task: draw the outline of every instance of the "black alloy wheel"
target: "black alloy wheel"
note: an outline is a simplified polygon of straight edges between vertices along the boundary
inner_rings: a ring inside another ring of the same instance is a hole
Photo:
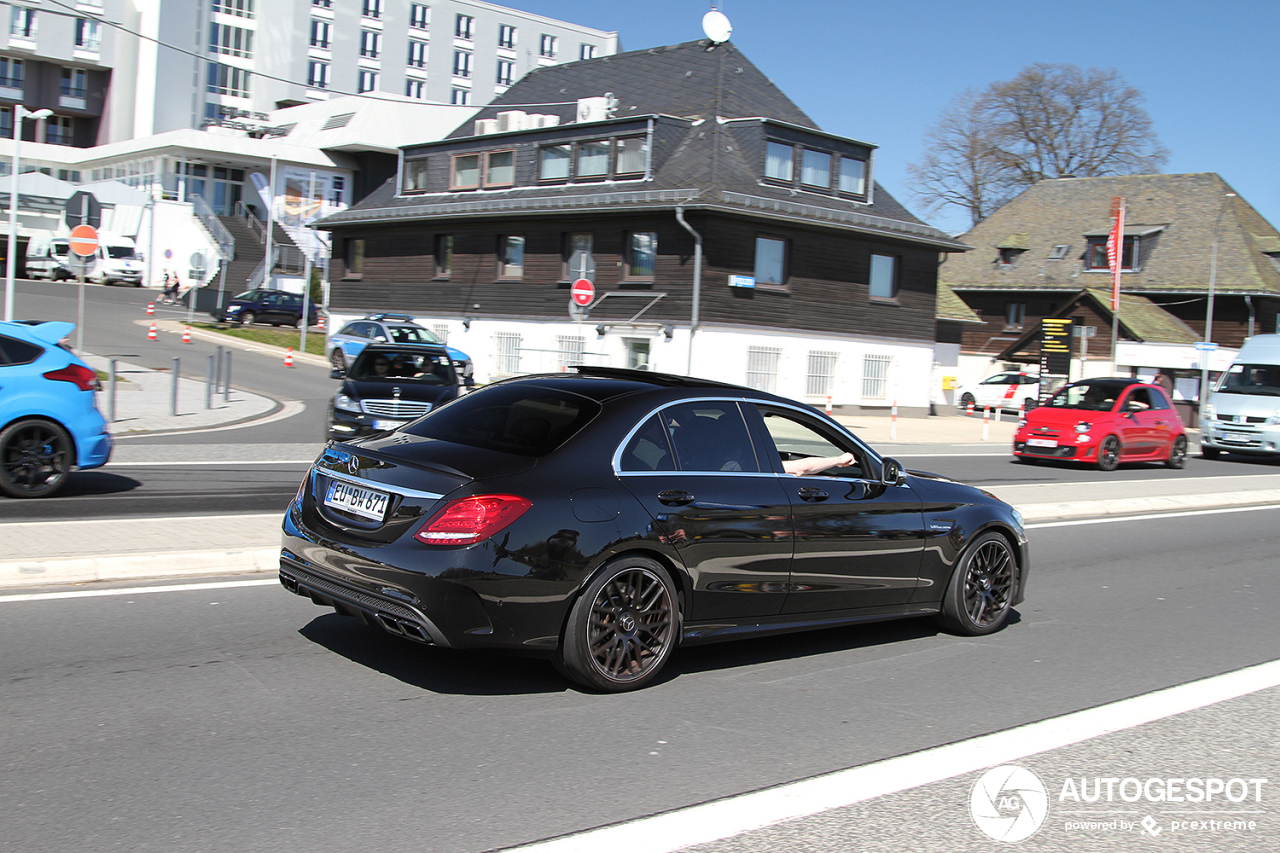
[[[990,531],[978,537],[966,550],[959,561],[950,581],[938,620],[947,631],[966,636],[978,636],[996,632],[1007,620],[1017,588],[1019,572],[1013,549],[1008,540],[999,533]]]
[[[30,418],[15,422],[0,432],[0,490],[11,497],[22,498],[48,497],[60,490],[65,483],[72,466],[72,442],[69,435],[61,426],[46,420]]]
[[[245,311],[240,314],[239,321],[240,325],[252,325],[256,319],[256,314],[252,311]]]
[[[976,405],[976,400],[974,396],[968,392],[962,395],[960,402],[961,408],[967,408],[972,405]]]
[[[1103,471],[1114,471],[1118,466],[1120,460],[1121,448],[1119,439],[1112,435],[1106,437],[1099,445],[1097,467]]]
[[[1174,469],[1180,469],[1185,468],[1187,461],[1187,440],[1185,435],[1180,435],[1174,441],[1171,446],[1168,457],[1165,463],[1167,467]]]
[[[588,585],[571,609],[557,667],[569,678],[586,687],[604,692],[621,692],[643,687],[654,679],[673,651],[678,637],[680,621],[676,590],[667,572],[655,561],[640,557],[621,558],[606,566]]]

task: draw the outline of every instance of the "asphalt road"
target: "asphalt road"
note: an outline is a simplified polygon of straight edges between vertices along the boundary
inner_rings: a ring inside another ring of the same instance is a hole
[[[1280,658],[1274,617],[1280,597],[1274,574],[1280,508],[1042,527],[1031,531],[1034,567],[1027,600],[1014,623],[990,638],[956,638],[919,619],[678,651],[660,683],[635,694],[597,696],[570,689],[545,663],[416,647],[288,595],[269,578],[259,585],[153,591],[131,588],[95,597],[0,598],[0,670],[6,687],[0,695],[0,800],[6,804],[0,850],[335,851],[378,849],[481,852],[683,807],[960,741]],[[897,796],[785,826],[788,835],[732,838],[711,850],[941,849],[923,838],[949,837],[952,849],[991,849],[945,783],[912,794],[928,809],[925,828],[906,820]],[[1096,775],[1125,775],[1136,764],[1149,776],[1205,773],[1177,749],[1224,735],[1231,725],[1190,715],[1167,722],[1170,732],[1096,757]],[[1280,767],[1272,725],[1264,745],[1233,745],[1221,773],[1280,779]],[[1098,849],[1049,826],[1036,836],[1066,850]],[[1264,799],[1259,816],[1271,842],[1280,828],[1280,810]],[[1179,850],[1249,849],[1186,838]],[[879,847],[861,843],[865,826],[876,826]]]

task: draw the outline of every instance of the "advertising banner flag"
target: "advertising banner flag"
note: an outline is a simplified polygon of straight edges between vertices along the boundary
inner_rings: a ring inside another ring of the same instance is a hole
[[[1114,224],[1107,241],[1107,255],[1108,265],[1112,275],[1112,312],[1119,312],[1121,272],[1123,259],[1126,200],[1122,197],[1115,197],[1112,203],[1112,211],[1115,218]]]

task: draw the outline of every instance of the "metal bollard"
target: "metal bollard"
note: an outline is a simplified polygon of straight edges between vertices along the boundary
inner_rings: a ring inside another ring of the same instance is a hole
[[[178,357],[173,357],[172,376],[171,405],[171,414],[176,417],[178,413],[178,395],[179,383],[180,361]]]
[[[224,402],[229,402],[230,387],[232,372],[232,352],[227,350],[225,360],[225,373],[223,386],[224,398]]]
[[[216,358],[214,388],[215,392],[221,388],[222,367],[223,353],[223,346],[216,346],[215,357]]]
[[[117,359],[113,358],[109,360],[108,383],[108,423],[114,423],[116,419],[117,368]]]
[[[210,354],[207,358],[205,406],[207,410],[212,408],[212,402],[214,379],[214,356]]]

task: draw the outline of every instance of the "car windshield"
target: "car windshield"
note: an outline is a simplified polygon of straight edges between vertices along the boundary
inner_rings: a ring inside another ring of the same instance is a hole
[[[109,257],[115,259],[133,259],[136,257],[134,247],[118,246],[107,246],[106,251]]]
[[[365,349],[352,366],[348,376],[355,381],[379,381],[410,382],[431,385],[446,385],[457,384],[452,364],[444,352],[426,352],[418,350]]]
[[[407,326],[390,326],[388,328],[392,341],[399,344],[408,343],[414,343],[440,345],[441,341],[431,332],[421,327]]]
[[[578,432],[597,415],[601,408],[599,403],[576,394],[525,383],[497,386],[459,398],[404,428],[404,432],[484,449],[527,456],[543,456],[558,447]]]
[[[1097,411],[1110,411],[1126,388],[1133,383],[1113,380],[1092,382],[1078,382],[1063,388],[1051,397],[1044,405],[1053,408],[1064,408]]]
[[[1269,365],[1241,364],[1233,364],[1220,382],[1217,391],[1224,393],[1269,396],[1280,396],[1280,367]]]

